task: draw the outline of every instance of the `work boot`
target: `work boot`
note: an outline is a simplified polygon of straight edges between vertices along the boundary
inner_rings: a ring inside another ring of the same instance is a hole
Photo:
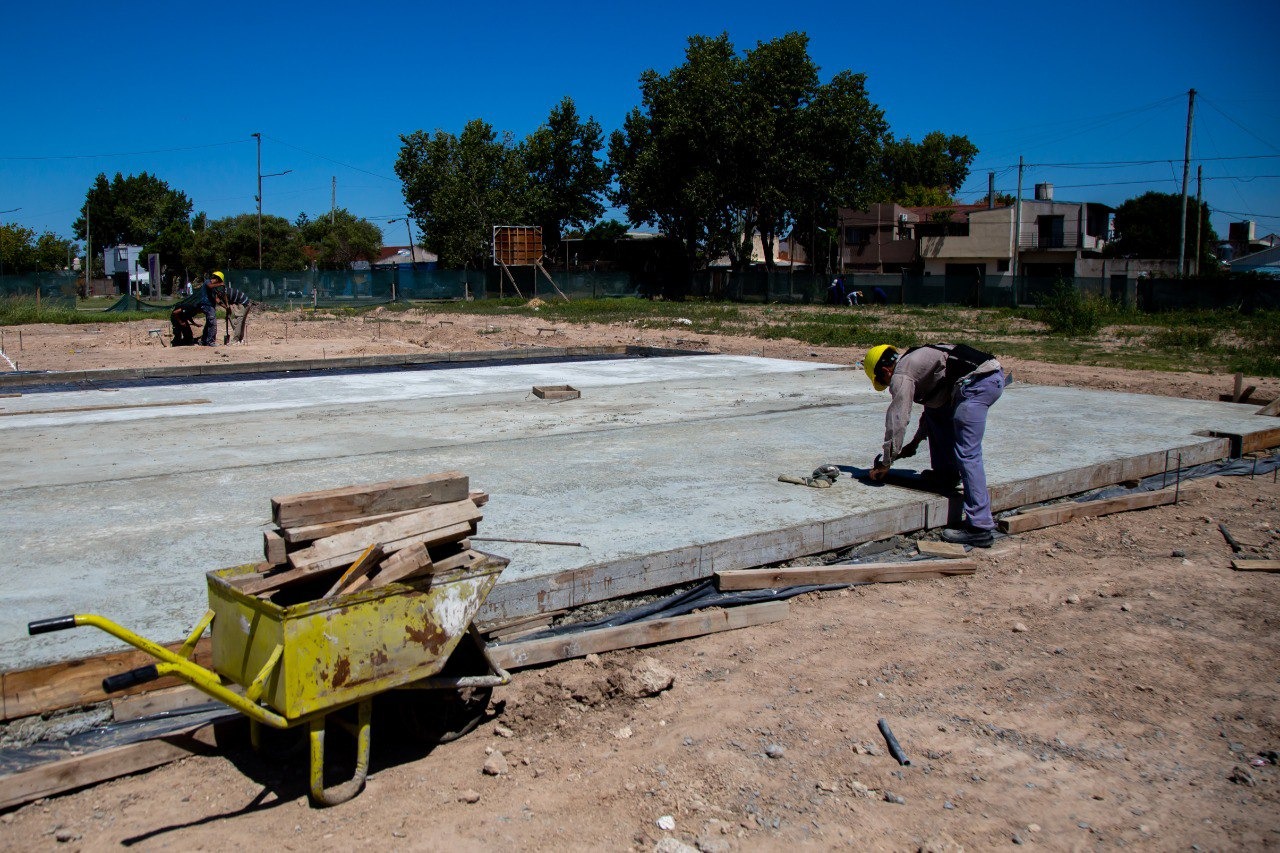
[[[944,529],[941,534],[942,541],[956,544],[967,545],[980,548],[990,548],[994,541],[994,530],[973,528],[966,523],[960,526]]]

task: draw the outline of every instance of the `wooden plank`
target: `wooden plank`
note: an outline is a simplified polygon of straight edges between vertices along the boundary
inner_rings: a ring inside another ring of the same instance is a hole
[[[862,564],[746,570],[716,573],[717,586],[721,591],[779,588],[812,584],[881,583],[934,579],[957,575],[968,575],[976,572],[976,563],[971,559],[945,559],[897,563]]]
[[[0,777],[0,810],[31,801],[150,769],[196,754],[208,754],[215,745],[214,723],[206,723],[185,729],[163,737],[107,749],[52,762]]]
[[[283,565],[287,560],[287,548],[286,541],[278,531],[269,530],[263,532],[263,550],[265,562],[273,565]]]
[[[483,507],[488,501],[490,496],[487,492],[480,490],[470,490],[469,497],[477,507]]]
[[[1165,471],[1167,458],[1168,484],[1173,485],[1179,454],[1184,468],[1229,457],[1231,452],[1230,438],[1204,438],[1196,443],[1140,455],[1030,478],[1010,483],[994,484],[989,487],[994,511],[1003,511],[1084,492],[1132,479],[1138,479]]]
[[[1255,414],[1266,416],[1280,416],[1280,396],[1276,396],[1278,397],[1258,410]]]
[[[1241,453],[1245,454],[1273,448],[1280,445],[1280,427],[1276,427],[1249,433],[1241,436]]]
[[[469,481],[466,475],[456,471],[447,471],[419,477],[365,485],[359,485],[272,498],[273,519],[278,527],[289,528],[448,503],[467,499],[469,495]]]
[[[390,520],[418,511],[423,508],[414,508],[388,513],[356,517],[337,521],[281,529],[280,534],[289,545],[301,546],[316,540],[329,537],[372,524]]]
[[[28,669],[6,672],[3,676],[4,719],[8,720],[104,701],[110,698],[102,691],[101,682],[106,676],[114,675],[155,662],[155,657],[133,649]],[[177,678],[167,677],[114,695],[131,695],[183,684]],[[193,657],[197,664],[212,666],[211,641],[206,637],[198,641]],[[167,645],[170,650],[176,651],[182,646],[180,642]]]
[[[968,553],[964,545],[946,542],[929,540],[921,540],[916,542],[919,553],[923,555],[944,558],[955,559],[967,557]]]
[[[364,586],[376,588],[395,582],[430,573],[434,567],[427,547],[421,543],[416,543],[400,551],[384,562],[376,574],[369,579]]]
[[[1064,523],[1076,518],[1096,517],[1114,513],[1148,508],[1172,504],[1176,494],[1175,489],[1166,489],[1136,493],[1105,500],[1078,502],[1069,502],[1031,510],[1000,520],[999,526],[1005,533],[1019,533]]]
[[[300,568],[334,557],[357,553],[372,543],[379,543],[388,552],[398,550],[418,538],[430,538],[447,542],[429,534],[462,523],[470,524],[482,518],[480,509],[467,498],[453,502],[425,508],[391,520],[376,523],[315,541],[311,546],[289,554],[289,564],[295,568]],[[393,544],[402,540],[408,540],[398,546]]]
[[[197,689],[188,685],[183,685],[111,700],[113,722],[120,722],[134,720],[159,714],[182,710],[215,702],[211,697]],[[237,685],[228,685],[233,689],[242,692]]]
[[[1233,569],[1245,571],[1280,572],[1280,560],[1274,559],[1232,559],[1232,565]]]
[[[457,541],[470,535],[472,531],[472,523],[460,522],[449,526],[423,532],[417,532],[398,539],[385,540],[380,543],[385,552],[395,552],[420,540],[429,547]],[[361,549],[328,557],[311,557],[297,564],[296,570],[306,572],[316,572],[347,565],[355,559]],[[290,556],[290,562],[294,563],[294,555]]]
[[[355,582],[365,580],[370,572],[376,568],[384,556],[383,550],[375,543],[367,547],[321,598],[328,598],[338,594],[351,591],[349,587]]]
[[[237,578],[234,586],[242,592],[248,595],[259,595],[305,579],[318,576],[328,572],[334,572],[347,563],[339,563],[333,566],[309,567],[301,569],[289,569],[271,574],[256,574]]]
[[[186,405],[209,404],[211,400],[202,398],[187,400],[126,404],[109,404],[26,410],[0,410],[0,416],[38,415],[68,413],[145,408],[170,407]]]
[[[789,602],[775,601],[660,619],[614,627],[584,631],[576,634],[515,643],[490,645],[488,649],[490,656],[504,669],[527,667],[613,650],[650,645],[723,631],[775,622],[786,618],[789,612]]]

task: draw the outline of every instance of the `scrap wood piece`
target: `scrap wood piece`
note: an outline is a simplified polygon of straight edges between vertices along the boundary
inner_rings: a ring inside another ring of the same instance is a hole
[[[1224,523],[1219,523],[1218,528],[1227,544],[1231,547],[1233,553],[1240,553],[1243,549],[1242,545],[1237,541],[1227,528]]]
[[[430,507],[387,521],[377,523],[315,541],[311,546],[294,552],[288,557],[291,567],[300,568],[326,562],[331,565],[341,564],[343,557],[355,555],[371,541],[379,542],[386,552],[396,551],[419,539],[423,539],[428,545],[446,542],[453,538],[461,538],[469,533],[471,524],[483,518],[480,509],[467,498],[454,502]],[[460,537],[455,533],[460,524],[465,528]],[[330,562],[335,558],[339,559],[337,563]]]
[[[459,523],[386,541],[380,543],[385,553],[394,553],[418,541],[430,547],[459,541],[470,535],[476,526],[472,523],[460,522]],[[329,557],[309,556],[299,562],[297,571],[310,572],[324,571],[347,565],[359,554],[358,549]],[[293,562],[292,555],[289,561]]]
[[[613,627],[588,630],[576,634],[488,646],[489,656],[504,669],[526,667],[584,656],[588,654],[655,644],[728,630],[765,624],[785,619],[789,612],[789,601],[772,601],[653,620]]]
[[[977,564],[970,558],[890,563],[847,564],[841,565],[720,571],[715,573],[717,587],[720,591],[783,588],[804,585],[863,583],[883,583],[935,579],[951,576],[974,574]]]
[[[469,481],[466,475],[456,471],[447,471],[421,477],[339,488],[272,498],[273,520],[278,527],[289,528],[424,507],[467,499],[469,495]]]
[[[103,693],[101,683],[105,677],[119,674],[155,662],[155,657],[145,652],[131,649],[0,674],[3,697],[3,720],[10,720],[103,701],[109,698]],[[182,680],[172,677],[141,684],[114,695],[132,695],[182,684]],[[197,642],[192,658],[199,665],[212,667],[212,643],[207,636]],[[164,645],[176,653],[183,643],[178,642]]]
[[[1275,399],[1255,412],[1256,415],[1271,416],[1280,416],[1280,394]]]
[[[342,574],[321,598],[327,598],[353,591],[350,587],[357,582],[365,580],[370,572],[377,566],[385,555],[379,544],[375,543],[368,546]]]
[[[263,550],[265,562],[275,566],[282,565],[287,562],[287,542],[278,531],[268,530],[263,532]]]
[[[1069,502],[1030,510],[1002,519],[998,523],[1001,530],[1006,533],[1019,533],[1064,523],[1076,518],[1095,517],[1119,512],[1150,508],[1175,503],[1176,489],[1162,489],[1148,492],[1141,492],[1104,500],[1081,502]]]
[[[211,404],[211,399],[199,398],[197,399],[126,404],[107,404],[28,410],[0,410],[0,416],[37,415],[99,411],[146,408],[170,407],[186,405]]]
[[[967,557],[968,552],[965,546],[961,544],[930,540],[919,540],[916,544],[921,555],[955,559]]]
[[[353,530],[374,523],[391,520],[427,508],[422,506],[386,513],[360,516],[338,521],[281,529],[278,532],[289,545],[304,546],[313,541]],[[478,507],[486,506],[490,496],[483,490],[470,490],[469,499]]]
[[[1232,559],[1232,565],[1233,569],[1242,571],[1280,572],[1280,560],[1276,559]]]
[[[110,748],[51,762],[0,777],[0,810],[38,799],[150,769],[196,754],[210,754],[216,743],[214,729],[215,724],[240,716],[238,712],[228,710],[223,717],[173,732],[161,737]]]
[[[397,552],[383,561],[376,574],[366,576],[360,588],[378,588],[390,583],[403,581],[432,572],[434,567],[428,548],[423,543],[416,543]]]

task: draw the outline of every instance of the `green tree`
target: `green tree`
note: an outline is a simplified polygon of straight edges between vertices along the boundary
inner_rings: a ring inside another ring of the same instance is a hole
[[[580,239],[603,240],[620,239],[625,237],[628,230],[626,224],[616,220],[610,219],[597,221],[585,229],[576,229],[568,231],[563,236],[567,239]]]
[[[1179,255],[1179,229],[1182,213],[1182,195],[1152,191],[1125,201],[1116,209],[1114,224],[1118,237],[1106,246],[1105,253],[1114,257],[1126,256],[1144,258],[1176,259]],[[1200,207],[1201,227],[1201,270],[1217,269],[1217,260],[1210,249],[1218,243],[1218,238],[1210,222],[1208,205],[1202,202]],[[1186,256],[1189,261],[1196,256],[1197,208],[1195,199],[1188,199],[1186,225]]]
[[[807,35],[792,32],[738,55],[727,36],[690,38],[683,63],[664,76],[650,69],[640,76],[642,106],[634,108],[610,141],[610,159],[619,181],[613,200],[635,224],[652,224],[682,243],[690,271],[727,252],[738,269],[750,261],[754,232],[760,233],[769,265],[777,237],[797,225],[813,239],[822,222],[834,222],[837,207],[864,203],[879,181],[882,139],[887,129],[882,112],[867,98],[864,76],[842,70],[827,85],[819,84],[818,69],[809,56]]]
[[[403,184],[405,201],[424,235],[422,243],[439,256],[441,264],[448,267],[480,267],[491,254],[492,230],[494,225],[527,224],[528,179],[521,150],[513,144],[509,133],[500,138],[489,124],[478,118],[469,122],[458,137],[438,129],[432,135],[420,130],[401,137],[402,146],[394,167]]]
[[[45,231],[36,240],[32,248],[34,269],[41,271],[54,271],[68,268],[69,259],[75,252],[77,248],[73,241],[59,237],[50,231]]]
[[[366,219],[356,217],[344,208],[340,208],[311,220],[303,213],[295,223],[304,251],[319,269],[335,270],[348,269],[353,262],[362,260],[371,262],[377,260],[382,244],[382,233],[378,227]]]
[[[76,249],[73,242],[59,237],[48,230],[37,236],[35,231],[15,223],[0,224],[0,273],[12,274],[34,272],[56,271],[67,268],[69,255]]]
[[[928,133],[918,144],[908,138],[899,141],[891,140],[884,145],[883,170],[885,185],[885,200],[901,203],[923,188],[942,190],[949,197],[961,187],[968,176],[971,164],[979,150],[967,137],[960,135],[947,136],[939,130]]]
[[[33,243],[35,232],[16,223],[0,224],[0,273],[15,273],[30,271],[32,265]]]
[[[610,173],[598,155],[603,147],[603,135],[600,124],[592,117],[580,121],[573,99],[566,97],[551,111],[547,121],[530,135],[522,145],[525,166],[529,174],[528,207],[533,223],[541,226],[544,241],[550,253],[558,245],[566,228],[581,228],[599,218],[604,210],[602,200],[610,179]]]
[[[206,273],[216,270],[257,268],[258,246],[258,222],[256,214],[243,214],[210,221],[202,214],[193,221],[194,235],[190,252],[186,257],[186,265],[192,273]],[[262,219],[262,238],[263,268],[269,270],[301,270],[308,265],[297,230],[288,220],[278,216],[264,215]]]
[[[640,74],[641,105],[628,112],[621,129],[613,133],[610,140],[610,163],[618,179],[612,202],[625,211],[633,225],[652,224],[681,244],[689,273],[727,251],[735,243],[736,209],[747,192],[734,191],[736,175],[734,152],[742,109],[735,94],[735,85],[742,77],[741,61],[725,33],[717,37],[693,36],[688,39],[684,63],[663,76],[651,69]]]
[[[167,183],[152,175],[145,173],[125,177],[118,172],[110,182],[101,172],[86,194],[86,201],[73,225],[77,238],[86,239],[86,213],[88,217],[87,225],[95,244],[125,243],[143,246],[146,251],[155,251],[152,246],[166,229],[173,225],[187,226],[193,204],[184,193],[171,189]]]

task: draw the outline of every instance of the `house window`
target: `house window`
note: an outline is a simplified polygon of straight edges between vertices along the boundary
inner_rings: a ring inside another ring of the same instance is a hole
[[[1043,215],[1037,217],[1038,237],[1038,248],[1063,248],[1065,243],[1065,217],[1061,215]]]
[[[845,228],[845,240],[847,244],[859,245],[869,243],[873,234],[875,229],[871,227],[854,227],[850,226]]]
[[[1009,272],[1010,268],[1010,259],[997,259],[996,264],[997,268],[997,272]]]

